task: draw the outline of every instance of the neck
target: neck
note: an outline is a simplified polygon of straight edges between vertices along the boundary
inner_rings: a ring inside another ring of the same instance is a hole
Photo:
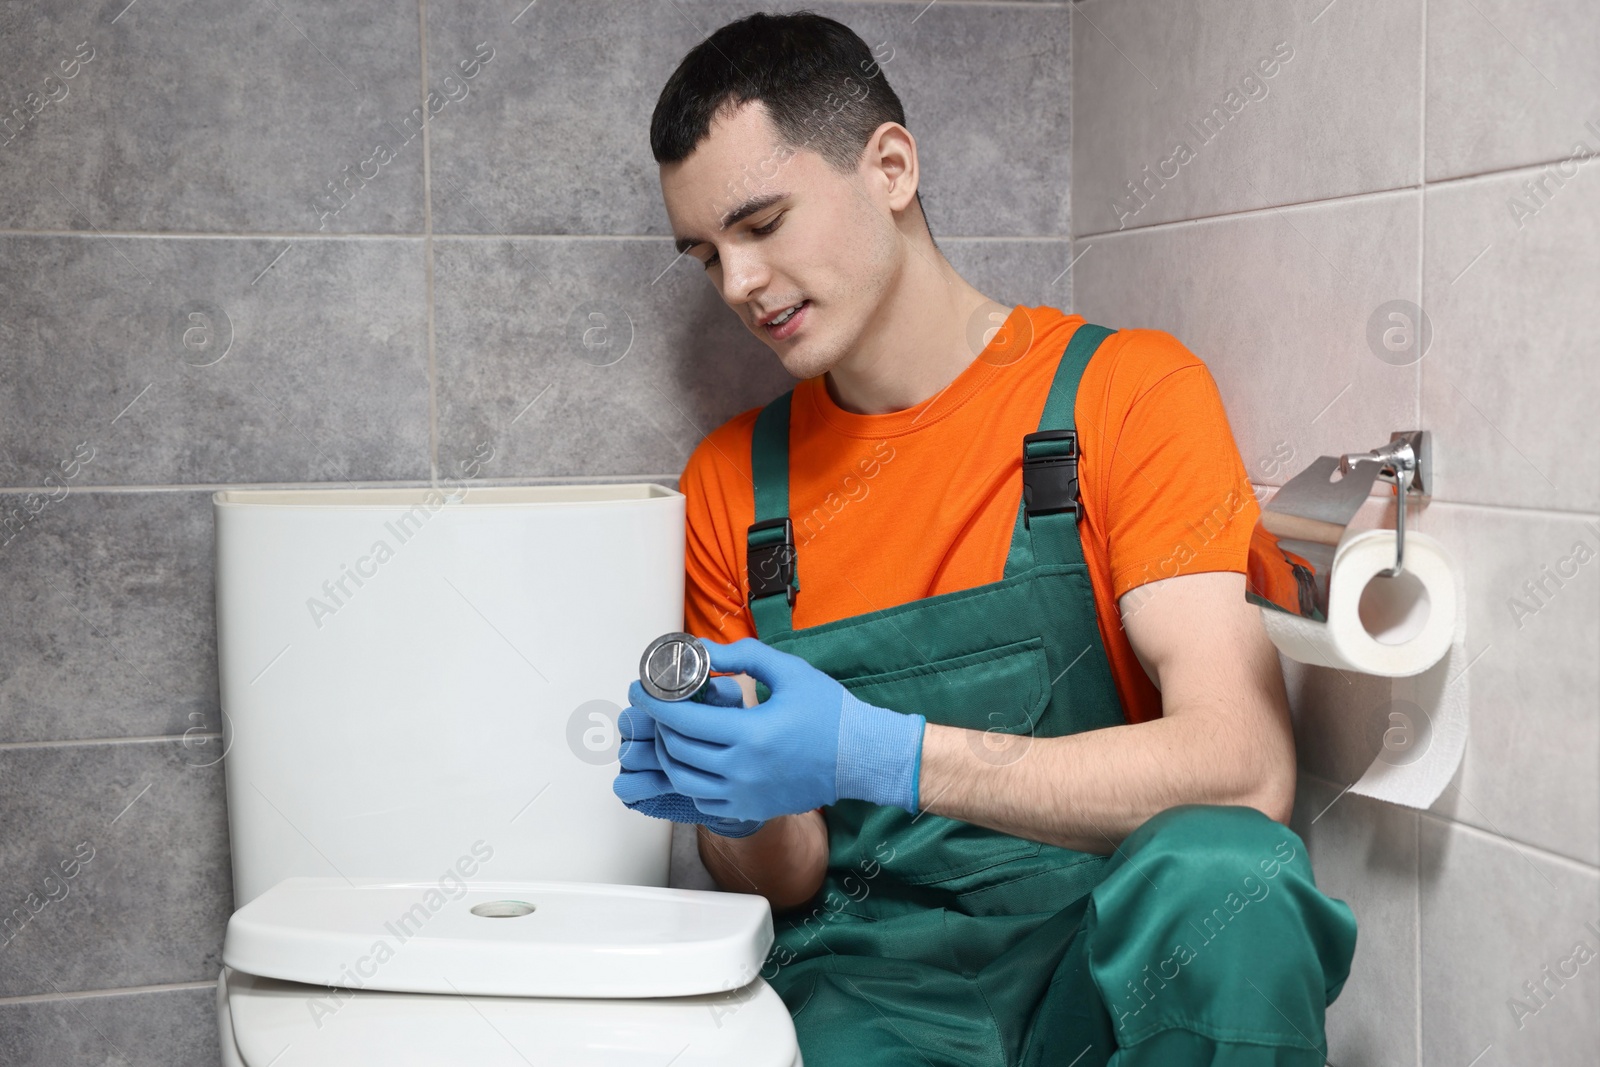
[[[879,309],[855,350],[823,377],[830,397],[843,410],[859,414],[882,414],[910,408],[929,399],[952,382],[981,352],[984,338],[1003,322],[1013,307],[988,298],[965,281],[931,243],[908,237],[902,264]]]

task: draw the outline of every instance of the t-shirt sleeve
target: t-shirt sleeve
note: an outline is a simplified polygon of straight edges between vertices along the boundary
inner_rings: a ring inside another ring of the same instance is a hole
[[[755,634],[746,610],[740,570],[741,554],[736,543],[733,516],[742,502],[733,479],[749,477],[748,473],[732,469],[722,457],[716,437],[727,438],[721,431],[701,443],[691,455],[679,480],[679,488],[686,498],[685,589],[684,609],[686,632],[724,644]]]
[[[1207,367],[1171,335],[1158,331],[1133,331],[1120,358],[1139,369],[1109,461],[1108,499],[1106,507],[1109,559],[1115,598],[1146,583],[1183,574],[1220,571],[1247,572],[1249,540],[1260,512],[1216,385]]]

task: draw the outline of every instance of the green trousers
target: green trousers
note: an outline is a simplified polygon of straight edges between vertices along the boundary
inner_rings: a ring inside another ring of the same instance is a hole
[[[1091,891],[1053,914],[1020,916],[1001,934],[994,919],[931,907],[875,922],[829,906],[829,893],[871,895],[872,881],[857,871],[857,886],[831,872],[818,907],[778,917],[778,938],[764,974],[792,1010],[806,1067],[979,1067],[1069,1067],[1324,1067],[1324,1009],[1337,997],[1349,973],[1357,929],[1349,907],[1317,890],[1304,843],[1294,831],[1249,807],[1190,804],[1161,811],[1130,834],[1104,864],[1104,877]],[[980,969],[962,966],[963,949],[979,960],[994,953]],[[908,948],[899,959],[871,954],[887,948]]]

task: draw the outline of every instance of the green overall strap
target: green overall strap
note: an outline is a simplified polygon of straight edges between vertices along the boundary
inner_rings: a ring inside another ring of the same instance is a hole
[[[791,389],[765,406],[755,422],[752,437],[752,474],[754,485],[754,521],[747,531],[747,558],[748,598],[759,637],[792,630],[792,606],[799,587],[796,553],[789,511],[789,473],[788,466]]]
[[[1078,466],[1081,450],[1075,424],[1075,404],[1080,378],[1102,341],[1116,331],[1086,322],[1075,330],[1059,362],[1039,422],[1039,431],[1023,436],[1023,498],[1018,510],[1004,573],[1007,579],[1039,565],[1084,562],[1078,525],[1082,517],[1078,483]]]

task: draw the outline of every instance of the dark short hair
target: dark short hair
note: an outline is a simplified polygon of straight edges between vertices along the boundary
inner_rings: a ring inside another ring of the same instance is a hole
[[[758,100],[765,108],[784,146],[816,152],[839,174],[853,174],[872,133],[886,121],[906,125],[903,106],[869,47],[851,28],[833,19],[805,10],[784,14],[759,12],[721,27],[687,53],[662,89],[650,123],[651,148],[657,164],[680,163],[709,135],[712,119],[723,109]]]

